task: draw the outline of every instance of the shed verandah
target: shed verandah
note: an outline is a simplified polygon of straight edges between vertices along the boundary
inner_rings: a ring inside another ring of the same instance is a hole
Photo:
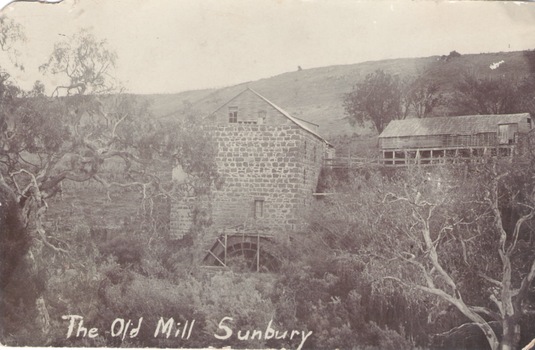
[[[391,122],[379,137],[379,143],[383,164],[390,165],[425,164],[452,163],[476,159],[483,156],[512,156],[515,148],[532,128],[531,118],[528,112],[523,114],[497,115],[485,115],[397,120]]]

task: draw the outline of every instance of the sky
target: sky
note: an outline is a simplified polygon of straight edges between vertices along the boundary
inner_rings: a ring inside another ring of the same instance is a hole
[[[54,43],[76,33],[82,28],[89,28],[97,38],[106,39],[109,47],[117,52],[118,60],[115,74],[128,91],[135,93],[173,93],[188,90],[227,86],[273,76],[295,70],[300,65],[303,69],[395,58],[443,55],[455,50],[462,54],[535,49],[535,3],[523,3],[488,1],[468,1],[456,2],[434,1],[274,0],[65,0],[55,5],[32,2],[15,2],[5,7],[1,12],[23,26],[27,39],[24,44],[19,44],[20,60],[25,66],[25,72],[14,69],[9,72],[21,87],[30,88],[37,79],[46,83],[49,93],[58,81],[42,75],[37,68],[46,61],[52,52]],[[10,66],[5,57],[0,56],[0,67]]]

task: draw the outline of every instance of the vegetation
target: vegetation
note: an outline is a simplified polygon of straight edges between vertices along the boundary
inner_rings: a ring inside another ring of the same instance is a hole
[[[526,51],[454,55],[448,60],[448,52],[442,60],[440,56],[420,58],[393,59],[336,66],[322,67],[286,73],[249,83],[250,87],[264,95],[293,115],[321,125],[321,134],[328,137],[349,136],[356,134],[362,136],[370,136],[376,133],[371,124],[359,125],[350,125],[342,102],[345,95],[352,91],[356,84],[363,81],[366,76],[380,70],[387,74],[398,77],[401,82],[411,86],[413,81],[424,87],[434,85],[440,98],[431,111],[425,114],[425,117],[457,115],[449,101],[457,90],[457,84],[463,80],[463,75],[468,74],[480,80],[489,79],[496,81],[502,79],[515,82],[521,81],[535,71],[533,67],[533,50]],[[182,109],[184,101],[188,101],[202,113],[210,113],[242,90],[243,86],[237,85],[218,89],[210,89],[191,91],[174,94],[150,95],[154,102],[151,109],[156,116],[171,116],[176,111]],[[411,106],[408,117],[421,117]],[[491,69],[492,64],[503,61],[497,68]],[[404,92],[408,92],[410,88],[403,88]],[[532,111],[526,109],[522,107],[522,111]]]
[[[338,193],[326,198],[312,210],[306,232],[292,234],[292,243],[278,243],[282,263],[278,274],[252,274],[236,270],[214,271],[199,269],[202,241],[208,222],[199,214],[192,231],[182,240],[171,240],[167,231],[169,200],[187,193],[203,194],[219,180],[213,160],[213,144],[192,117],[197,113],[186,103],[182,122],[153,119],[150,105],[121,91],[112,74],[117,57],[105,42],[84,31],[57,44],[41,72],[56,75],[63,83],[48,97],[38,81],[31,91],[24,91],[0,68],[0,137],[1,317],[0,342],[7,345],[161,347],[309,348],[371,349],[455,348],[510,349],[527,342],[535,332],[535,294],[533,283],[535,276],[535,185],[532,153],[511,163],[501,163],[489,158],[483,163],[462,168],[395,171],[371,169],[323,172],[321,185],[326,191]],[[533,77],[529,75],[514,83],[466,75],[455,94],[447,94],[425,74],[401,79],[383,70],[368,75],[347,98],[356,123],[373,122],[378,132],[392,119],[414,115],[428,118],[442,108],[461,108],[468,113],[477,113],[476,108],[533,108]],[[2,16],[0,46],[10,53],[13,41],[23,40],[22,28]],[[158,322],[170,319],[184,329],[191,324],[192,334],[155,332]],[[188,173],[188,181],[179,186],[165,179],[177,163]],[[69,334],[69,315],[81,315],[87,333]],[[280,337],[245,337],[246,330],[278,330]],[[517,95],[497,100],[503,84],[514,88]],[[130,320],[131,332],[114,332],[113,326]],[[445,64],[452,65],[466,57],[452,52]],[[227,339],[221,321],[234,331]],[[281,336],[285,330],[299,332],[297,337]]]
[[[533,80],[535,76],[531,70],[520,76],[509,75],[491,76],[484,74],[479,74],[466,68],[460,68],[450,79],[450,83],[453,87],[452,91],[444,91],[444,87],[439,84],[440,79],[434,76],[442,70],[441,65],[451,65],[462,56],[454,51],[444,60],[429,65],[423,72],[413,76],[408,76],[402,80],[399,73],[392,74],[379,70],[367,75],[363,81],[357,82],[352,91],[344,95],[343,102],[346,116],[353,125],[357,124],[363,127],[372,127],[379,135],[390,121],[410,117],[422,118],[440,115],[472,115],[521,113],[534,111],[533,95],[535,97]],[[525,67],[531,67],[533,58],[530,52],[525,52]],[[504,61],[500,61],[496,66],[491,65],[490,70],[499,68]]]
[[[396,119],[402,119],[407,115],[403,112],[401,87],[399,77],[393,76],[378,69],[375,73],[367,75],[363,82],[357,84],[353,92],[347,95],[343,102],[347,113],[353,122],[357,122],[363,125],[365,121],[370,121],[379,134],[380,134],[389,122]]]
[[[489,159],[487,164],[473,166],[465,176],[461,168],[435,171],[411,169],[406,172],[398,171],[391,177],[372,172],[366,176],[352,176],[352,183],[314,212],[311,218],[315,234],[319,235],[317,244],[326,246],[337,259],[345,261],[344,265],[355,266],[351,271],[360,271],[359,282],[368,279],[370,287],[386,299],[396,298],[392,293],[401,291],[401,302],[390,306],[399,313],[397,319],[420,319],[428,322],[403,329],[416,339],[421,339],[422,334],[441,334],[426,346],[437,347],[441,345],[457,348],[485,348],[481,340],[471,343],[469,338],[484,334],[491,349],[510,349],[518,347],[520,341],[527,343],[533,333],[533,311],[535,292],[532,285],[535,274],[535,260],[533,256],[533,241],[535,205],[533,195],[534,187],[531,163],[501,164]],[[399,330],[401,325],[389,325]],[[425,305],[426,312],[417,308]]]
[[[508,79],[502,78],[495,79],[491,78],[485,78],[479,79],[473,75],[465,74],[457,85],[457,90],[452,102],[454,112],[459,115],[480,114],[506,114],[523,112],[520,101],[522,96],[518,83]]]
[[[379,135],[391,120],[404,119],[409,116],[414,116],[420,118],[429,116],[443,101],[437,83],[427,82],[423,75],[412,80],[401,81],[398,75],[388,74],[381,70],[377,71],[366,76],[363,82],[357,83],[352,92],[346,94],[343,101],[346,113],[351,122],[364,126],[365,122],[371,123]]]
[[[83,296],[82,292],[95,291],[94,284],[101,277],[99,255],[110,253],[105,249],[99,250],[90,230],[62,225],[51,228],[46,216],[51,200],[62,194],[64,185],[95,182],[100,184],[98,191],[104,198],[117,189],[138,194],[133,198],[139,205],[138,217],[129,224],[154,235],[159,228],[154,217],[154,206],[186,191],[196,193],[217,178],[209,140],[192,121],[159,123],[148,118],[147,104],[117,90],[113,75],[115,56],[104,41],[97,40],[87,30],[56,44],[48,62],[41,67],[42,72],[55,75],[65,82],[56,88],[50,97],[46,96],[42,84],[37,82],[31,91],[22,91],[2,68],[0,92],[0,168],[2,175],[2,200],[9,204],[2,213],[2,249],[7,249],[1,258],[6,260],[2,292],[3,342],[18,344],[48,344],[54,321],[62,318],[56,314],[50,319],[52,312],[62,309],[50,304],[62,304],[67,300],[68,308],[77,307],[83,311],[84,305],[76,305]],[[21,28],[2,16],[2,21],[9,24],[2,28],[2,48],[10,50],[11,41],[22,40]],[[170,171],[175,164],[180,164],[190,174],[189,181],[176,187],[161,174]],[[141,257],[126,249],[124,241],[111,244],[116,259],[121,264],[138,262]],[[71,290],[49,294],[54,281],[73,286],[79,294],[69,301]],[[66,271],[74,269],[85,276],[80,280],[71,281]],[[89,311],[96,305],[96,299],[92,298],[90,303],[83,303]],[[33,327],[38,329],[39,337],[28,339]],[[28,293],[19,293],[26,283],[29,288],[33,281],[36,285],[27,289]],[[24,264],[17,262],[30,247]],[[15,278],[9,278],[15,268],[21,269]],[[27,273],[34,276],[25,282]],[[66,297],[58,302],[55,296]],[[9,225],[9,231],[4,231],[4,225]],[[21,327],[29,322],[29,327]]]

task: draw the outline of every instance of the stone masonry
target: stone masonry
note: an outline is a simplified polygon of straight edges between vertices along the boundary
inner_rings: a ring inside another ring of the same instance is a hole
[[[211,190],[211,217],[213,231],[244,225],[263,229],[274,235],[283,235],[289,232],[303,228],[303,216],[313,200],[323,160],[332,147],[315,132],[315,126],[293,117],[251,89],[247,89],[214,112],[206,121],[217,146],[216,163],[223,182],[221,188]],[[178,238],[183,236],[192,224],[188,219],[188,211],[191,207],[189,200],[173,204],[171,220],[172,234]]]

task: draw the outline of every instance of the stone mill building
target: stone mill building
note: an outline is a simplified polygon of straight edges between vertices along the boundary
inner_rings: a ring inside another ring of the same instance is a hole
[[[252,89],[247,88],[208,116],[205,121],[217,147],[216,164],[223,183],[221,187],[212,189],[209,202],[213,236],[205,238],[210,247],[204,260],[204,264],[225,266],[232,256],[245,256],[252,270],[260,270],[260,266],[268,265],[266,248],[273,239],[288,237],[288,233],[304,228],[303,216],[313,200],[324,159],[331,156],[335,149],[318,134],[318,125],[294,117]],[[187,199],[173,204],[171,211],[171,234],[179,238],[188,232],[192,223],[190,209]]]

